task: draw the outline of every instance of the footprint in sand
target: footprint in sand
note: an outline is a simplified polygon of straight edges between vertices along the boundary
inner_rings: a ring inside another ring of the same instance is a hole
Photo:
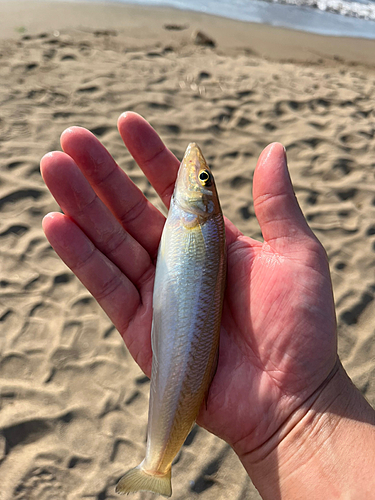
[[[32,205],[36,201],[43,197],[46,194],[40,189],[26,188],[24,189],[19,189],[15,191],[0,198],[0,212],[5,212],[12,211],[20,204],[27,203],[27,205]]]
[[[357,324],[360,316],[366,308],[374,299],[374,294],[366,291],[361,296],[357,302],[349,309],[341,313],[340,318],[345,324],[350,325]]]
[[[19,483],[14,492],[13,500],[65,500],[68,498],[68,494],[66,484],[66,476],[69,474],[58,468],[48,464],[43,466],[36,467],[30,470]]]
[[[217,454],[216,458],[207,464],[197,478],[191,483],[190,490],[195,493],[201,493],[206,490],[212,487],[216,483],[215,477],[219,470],[221,464],[229,452],[229,446],[224,446],[221,452]]]

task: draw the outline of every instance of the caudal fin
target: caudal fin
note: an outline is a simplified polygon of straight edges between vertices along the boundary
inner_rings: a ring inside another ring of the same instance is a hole
[[[153,475],[143,470],[144,469],[140,465],[130,470],[121,478],[116,487],[115,491],[119,494],[126,494],[131,492],[144,491],[149,491],[163,495],[167,497],[170,497],[172,493],[171,480],[171,469],[164,475]]]

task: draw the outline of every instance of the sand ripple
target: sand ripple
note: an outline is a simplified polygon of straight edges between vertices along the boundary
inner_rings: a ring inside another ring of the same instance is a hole
[[[338,315],[340,355],[351,376],[366,397],[375,405],[375,277],[374,96],[375,70],[326,59],[313,65],[266,61],[242,50],[232,55],[187,43],[160,44],[145,49],[114,32],[74,32],[56,36],[46,33],[1,43],[0,88],[0,142],[2,165],[0,176],[0,374],[1,400],[0,471],[2,500],[58,500],[115,498],[113,486],[126,468],[143,458],[149,383],[131,359],[116,331],[90,296],[53,253],[41,231],[41,216],[57,207],[40,179],[38,161],[45,152],[59,148],[59,134],[72,123],[92,129],[146,195],[160,207],[160,201],[126,152],[116,130],[116,120],[123,110],[133,110],[147,117],[176,155],[181,157],[188,141],[198,141],[214,171],[225,214],[248,235],[261,238],[251,201],[252,174],[261,149],[273,140],[285,143],[296,192],[309,223],[326,248],[330,260]],[[174,498],[235,499],[255,499],[259,497],[228,445],[196,427],[179,454],[174,472]],[[151,498],[143,493],[133,498]]]

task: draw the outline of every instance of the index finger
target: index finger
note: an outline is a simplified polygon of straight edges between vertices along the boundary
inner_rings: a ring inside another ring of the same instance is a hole
[[[118,128],[121,136],[128,150],[151,183],[166,207],[169,208],[170,200],[172,195],[177,174],[179,168],[180,162],[165,145],[157,133],[145,119],[136,113],[132,112],[125,112],[119,117],[118,124]]]
[[[71,127],[63,132],[61,139],[62,150],[71,157],[87,179],[98,196],[120,222],[127,232],[141,244],[149,253],[152,258],[156,256],[158,246],[165,219],[163,215],[147,200],[141,191],[118,165],[106,149],[92,133],[82,127]],[[144,142],[147,146],[147,136]]]

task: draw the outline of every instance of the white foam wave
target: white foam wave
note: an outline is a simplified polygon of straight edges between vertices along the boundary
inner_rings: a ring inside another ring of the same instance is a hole
[[[351,2],[343,0],[267,0],[273,3],[287,4],[302,7],[312,7],[320,10],[334,13],[346,16],[375,21],[375,5],[373,4],[355,2]]]

